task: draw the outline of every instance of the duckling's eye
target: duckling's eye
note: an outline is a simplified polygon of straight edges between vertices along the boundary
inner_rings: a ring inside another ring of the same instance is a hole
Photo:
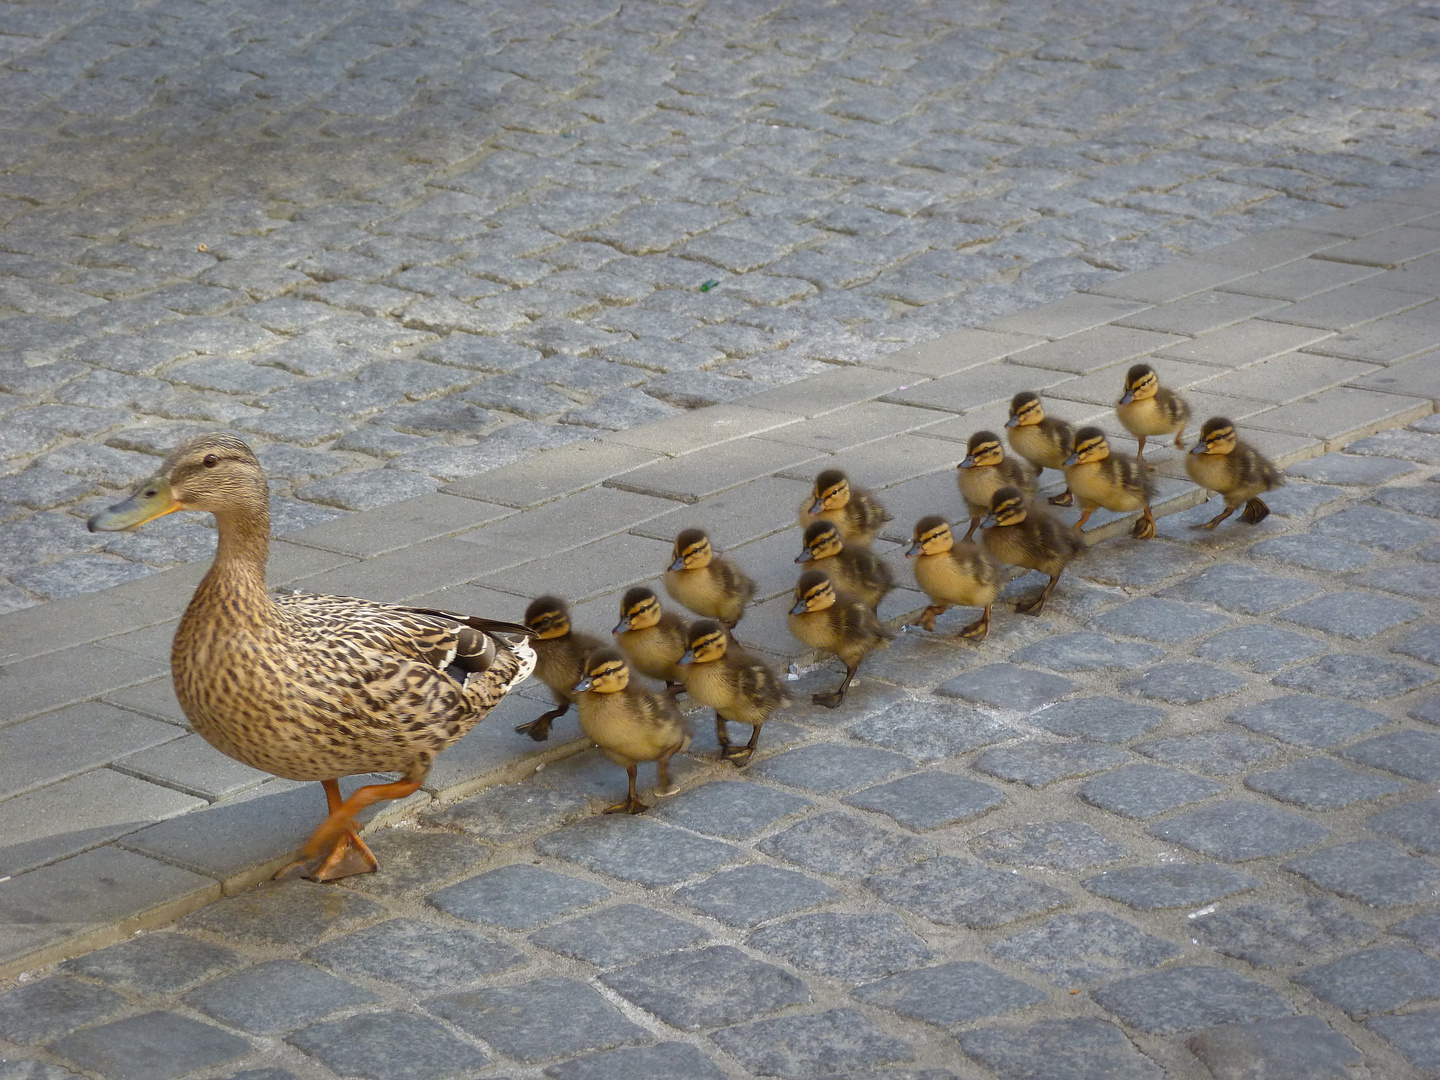
[[[207,454],[202,462],[203,466],[207,468],[212,468],[218,465],[219,458],[214,454]]]

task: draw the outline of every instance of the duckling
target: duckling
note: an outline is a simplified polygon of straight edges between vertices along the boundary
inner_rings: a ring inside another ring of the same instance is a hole
[[[853,547],[866,547],[872,542],[884,524],[893,518],[876,497],[866,489],[851,485],[845,473],[837,468],[821,471],[816,477],[812,495],[803,502],[798,510],[801,528],[807,528],[817,520],[826,520],[836,524],[846,545]]]
[[[1050,514],[1028,504],[1023,492],[1014,487],[1001,489],[993,496],[989,512],[983,521],[982,544],[991,555],[1002,563],[1029,568],[1049,575],[1050,581],[1038,597],[1016,603],[1016,613],[1039,615],[1068,563],[1086,550],[1083,541]]]
[[[674,546],[674,560],[664,574],[664,586],[671,597],[696,614],[718,620],[730,630],[740,621],[746,605],[757,589],[756,584],[732,563],[716,554],[706,533],[696,527],[682,531],[677,537]]]
[[[691,737],[684,719],[673,700],[630,683],[630,671],[618,649],[603,648],[586,658],[582,675],[571,689],[575,695],[581,728],[609,759],[628,770],[628,799],[606,808],[604,813],[641,813],[649,807],[636,796],[637,763],[644,761],[656,761],[657,773],[656,796],[667,796],[679,789],[671,783],[668,767],[671,756],[688,748]]]
[[[525,612],[524,624],[536,632],[532,644],[538,657],[534,675],[549,687],[557,707],[528,723],[517,726],[515,731],[529,735],[536,742],[548,740],[552,722],[567,712],[576,699],[571,689],[584,673],[584,661],[592,653],[605,647],[605,642],[592,635],[572,629],[568,605],[560,598],[546,595],[533,600]]]
[[[1191,416],[1191,411],[1187,403],[1176,393],[1160,386],[1158,377],[1152,367],[1143,363],[1133,365],[1126,374],[1123,394],[1117,405],[1116,412],[1123,426],[1138,439],[1137,461],[1142,461],[1147,436],[1175,433],[1174,446],[1183,448],[1183,434]]]
[[[1213,417],[1203,424],[1199,441],[1185,458],[1187,474],[1198,486],[1225,496],[1225,511],[1196,528],[1214,529],[1244,503],[1246,507],[1239,520],[1256,525],[1271,513],[1259,494],[1282,486],[1283,480],[1278,470],[1257,448],[1237,437],[1233,423],[1224,417]]]
[[[917,581],[934,603],[927,607],[920,618],[907,625],[918,625],[933,632],[935,619],[953,604],[983,608],[981,618],[963,628],[958,635],[962,639],[981,641],[987,636],[990,624],[992,603],[1005,584],[1005,574],[999,563],[979,545],[967,541],[955,542],[950,526],[942,516],[925,517],[916,524],[907,557],[915,559],[914,570]]]
[[[794,562],[826,572],[837,588],[864,602],[875,612],[884,597],[896,587],[893,569],[883,558],[864,548],[856,548],[842,542],[840,529],[831,522],[820,519],[809,526],[804,533],[804,548]]]
[[[1037,478],[1026,462],[1013,458],[1006,458],[1000,437],[988,430],[972,434],[967,446],[967,456],[957,465],[959,490],[971,513],[970,525],[963,539],[970,540],[979,524],[981,517],[988,512],[993,493],[1003,487],[1012,486],[1020,489],[1032,500],[1037,492]]]
[[[694,701],[715,710],[717,740],[720,747],[720,758],[740,767],[748,763],[754,752],[763,724],[776,709],[789,702],[777,675],[766,663],[731,642],[727,631],[715,620],[698,620],[689,627],[687,648],[679,663],[686,668],[685,681],[687,692]],[[752,729],[749,741],[744,747],[733,747],[728,738],[727,721],[748,724]]]
[[[828,576],[821,570],[810,570],[802,574],[795,589],[795,603],[790,610],[788,621],[791,633],[805,645],[834,653],[847,667],[845,678],[834,692],[812,694],[812,702],[833,709],[841,703],[861,661],[871,651],[888,646],[895,634],[880,623],[874,612],[862,602],[838,593]]]
[[[686,650],[688,641],[686,622],[677,615],[663,610],[655,593],[647,587],[634,587],[624,595],[621,605],[621,617],[612,632],[631,666],[650,677],[663,681],[669,694],[674,697],[683,687],[683,676],[677,665]]]
[[[1102,507],[1117,512],[1142,510],[1142,516],[1135,523],[1131,535],[1138,539],[1151,539],[1155,534],[1155,523],[1149,500],[1155,495],[1155,485],[1143,465],[1126,455],[1111,451],[1105,435],[1099,427],[1088,426],[1077,430],[1075,447],[1065,465],[1068,487],[1079,497],[1082,513],[1074,528],[1079,533],[1095,509]]]
[[[1010,416],[1006,424],[1008,439],[1012,450],[1031,464],[1039,474],[1045,467],[1063,472],[1063,464],[1073,449],[1075,433],[1072,424],[1046,415],[1038,395],[1025,391],[1015,395],[1010,406]],[[1064,492],[1050,497],[1048,501],[1054,505],[1071,506],[1074,498],[1068,488]]]

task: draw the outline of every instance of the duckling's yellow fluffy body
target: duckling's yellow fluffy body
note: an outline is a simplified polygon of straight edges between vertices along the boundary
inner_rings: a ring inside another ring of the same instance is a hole
[[[1138,364],[1128,370],[1123,394],[1116,408],[1117,415],[1124,428],[1138,439],[1137,460],[1142,460],[1147,437],[1174,434],[1174,445],[1178,448],[1183,446],[1183,434],[1191,415],[1190,407],[1179,395],[1159,385],[1158,377],[1150,365]]]
[[[989,513],[983,522],[982,543],[987,552],[1002,563],[1033,569],[1050,576],[1050,581],[1039,596],[1016,604],[1017,613],[1040,614],[1066,565],[1085,550],[1084,542],[1070,529],[1044,511],[1032,506],[1019,489],[1007,488],[995,493]]]
[[[800,504],[798,517],[803,530],[819,520],[829,521],[838,528],[845,544],[851,547],[865,547],[872,543],[885,523],[892,517],[877,497],[866,489],[852,485],[843,470],[829,469],[817,474],[812,495]]]
[[[1074,527],[1078,533],[1096,509],[1103,508],[1122,513],[1141,509],[1142,515],[1133,528],[1131,535],[1138,539],[1149,539],[1155,535],[1155,524],[1150,502],[1155,492],[1155,487],[1144,466],[1133,458],[1112,451],[1104,434],[1098,427],[1083,427],[1076,434],[1076,443],[1065,469],[1068,487],[1080,501],[1082,512]]]
[[[969,640],[983,640],[989,632],[992,603],[1005,584],[1005,574],[999,563],[978,544],[968,541],[956,542],[949,525],[942,517],[932,516],[920,520],[915,527],[913,542],[907,554],[912,559],[917,583],[933,602],[913,624],[933,632],[935,619],[952,604],[983,608],[982,618],[962,629],[957,636]]]
[[[1220,493],[1225,498],[1225,511],[1198,528],[1214,529],[1244,503],[1246,508],[1240,519],[1251,524],[1260,523],[1269,513],[1269,506],[1258,496],[1283,485],[1283,478],[1273,464],[1257,449],[1237,436],[1232,421],[1216,416],[1203,424],[1200,442],[1186,455],[1186,470],[1192,481],[1206,490]]]
[[[821,571],[811,570],[803,573],[796,586],[795,600],[788,617],[790,632],[803,644],[835,654],[847,667],[846,677],[834,692],[813,694],[812,701],[832,709],[841,703],[861,661],[870,652],[887,646],[894,636],[878,619],[874,612],[862,602],[837,593],[828,576]]]
[[[649,807],[636,796],[637,765],[642,761],[657,762],[657,795],[674,794],[668,771],[670,758],[690,745],[687,726],[673,700],[631,683],[628,667],[618,650],[606,647],[586,659],[585,672],[574,687],[581,728],[609,759],[627,770],[629,785],[627,800],[606,808],[605,813],[639,813]]]
[[[1008,442],[1015,453],[1029,462],[1038,474],[1046,467],[1063,473],[1064,462],[1073,450],[1075,430],[1068,422],[1046,415],[1038,395],[1025,391],[1018,394],[1012,399],[1009,418],[1006,425]],[[1055,505],[1070,506],[1074,500],[1068,488],[1064,492],[1050,497],[1049,502]]]
[[[856,548],[843,543],[840,532],[832,522],[818,520],[807,528],[804,535],[804,547],[796,562],[827,573],[836,588],[867,604],[873,611],[881,602],[895,587],[894,571],[882,557],[865,548]]]
[[[654,592],[643,586],[628,591],[622,600],[620,620],[612,632],[631,667],[650,677],[665,682],[668,689],[678,689],[684,680],[678,661],[687,649],[687,622],[674,613],[663,610]]]
[[[981,519],[988,512],[993,494],[1003,487],[1016,487],[1033,499],[1037,491],[1037,478],[1027,463],[1015,458],[1006,458],[1000,437],[989,430],[972,434],[967,446],[967,456],[957,465],[959,490],[970,512],[970,525],[963,539],[970,540]]]
[[[730,641],[727,631],[715,620],[699,620],[690,627],[688,647],[682,664],[687,692],[692,700],[715,711],[717,739],[721,758],[741,767],[750,760],[759,738],[761,727],[773,712],[788,701],[778,676],[766,663]],[[735,747],[728,741],[727,720],[750,725],[753,731],[745,747]]]
[[[532,601],[525,614],[524,624],[535,632],[533,647],[537,656],[535,676],[550,689],[556,708],[515,729],[537,741],[547,740],[554,720],[564,715],[577,700],[573,688],[584,673],[584,665],[588,656],[606,647],[605,642],[595,636],[572,629],[568,604],[555,596],[544,596]]]
[[[666,590],[671,597],[697,615],[715,619],[731,629],[739,622],[750,599],[756,591],[756,584],[730,561],[716,554],[707,535],[699,529],[686,529],[677,536],[674,548],[674,558],[663,579]]]

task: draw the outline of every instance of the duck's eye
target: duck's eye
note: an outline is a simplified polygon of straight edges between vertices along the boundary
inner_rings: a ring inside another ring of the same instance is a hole
[[[213,454],[207,454],[202,462],[203,466],[207,468],[212,468],[218,465],[219,458]]]

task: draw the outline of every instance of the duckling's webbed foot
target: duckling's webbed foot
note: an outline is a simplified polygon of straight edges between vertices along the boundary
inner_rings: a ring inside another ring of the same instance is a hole
[[[747,744],[742,747],[727,747],[722,750],[722,758],[729,761],[738,768],[742,768],[749,763],[755,750],[761,730],[759,726],[753,726],[751,736]]]
[[[1156,534],[1156,523],[1150,507],[1146,506],[1143,514],[1135,523],[1131,534],[1135,539],[1146,540],[1153,538]]]
[[[1264,501],[1257,497],[1253,497],[1247,501],[1245,509],[1240,516],[1242,521],[1251,524],[1257,524],[1265,519],[1270,513],[1268,506]]]
[[[1015,609],[1018,614],[1040,615],[1051,593],[1058,582],[1059,578],[1058,574],[1052,577],[1042,592],[1036,597],[1030,600],[1017,602]]]
[[[623,801],[605,808],[604,814],[626,813],[631,814],[639,814],[649,809],[649,805],[641,801],[638,797],[636,789],[637,773],[637,766],[633,764],[627,767],[628,779],[628,797]]]
[[[976,642],[983,641],[987,636],[990,628],[991,608],[988,604],[984,609],[982,617],[958,631],[957,638]]]
[[[1209,521],[1204,523],[1192,525],[1192,528],[1203,530],[1212,530],[1229,517],[1234,512],[1232,508],[1227,507],[1224,511]]]
[[[1068,488],[1060,494],[1052,496],[1048,499],[1049,503],[1057,506],[1068,507],[1073,504],[1073,494]]]
[[[842,703],[849,686],[858,668],[858,663],[854,666],[847,666],[846,676],[840,685],[835,691],[825,694],[818,694],[812,695],[812,702],[828,708],[836,708]]]
[[[685,689],[684,683],[679,682],[666,681],[664,692],[667,696],[673,699],[678,697]]]
[[[551,710],[532,721],[525,724],[519,725],[515,728],[515,732],[525,734],[535,741],[540,742],[546,741],[549,736],[552,722],[568,711],[568,704],[563,707]]]
[[[928,605],[919,618],[905,625],[908,626],[920,626],[926,631],[933,631],[936,618],[948,609],[948,605]]]

